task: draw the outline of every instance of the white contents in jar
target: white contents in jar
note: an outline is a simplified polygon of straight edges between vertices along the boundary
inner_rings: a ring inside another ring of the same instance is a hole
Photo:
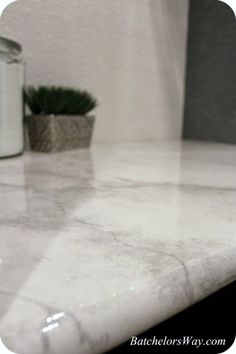
[[[23,151],[23,98],[23,65],[19,62],[12,62],[8,63],[0,60],[0,158],[17,155]]]

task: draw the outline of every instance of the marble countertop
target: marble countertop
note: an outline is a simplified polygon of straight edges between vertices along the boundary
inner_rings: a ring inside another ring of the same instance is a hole
[[[14,352],[21,354],[83,354],[102,353],[166,319],[236,279],[236,146],[187,142],[161,142],[157,143],[138,143],[95,145],[91,151],[85,150],[49,155],[27,153],[22,157],[0,161],[0,336],[7,347]]]

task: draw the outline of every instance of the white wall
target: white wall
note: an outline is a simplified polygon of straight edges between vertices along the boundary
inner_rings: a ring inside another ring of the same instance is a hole
[[[0,34],[16,40],[23,44],[25,60],[27,64],[26,73],[27,84],[54,84],[71,85],[89,90],[97,96],[100,104],[96,112],[97,120],[95,140],[152,140],[161,138],[180,137],[182,126],[182,121],[186,43],[188,10],[188,0],[26,0],[22,0],[11,4],[4,14],[0,22]]]

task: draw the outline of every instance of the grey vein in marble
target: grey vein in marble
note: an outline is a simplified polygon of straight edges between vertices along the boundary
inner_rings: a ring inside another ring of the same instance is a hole
[[[0,161],[0,336],[5,344],[11,351],[21,354],[100,354],[125,341],[133,334],[138,334],[170,317],[236,279],[236,221],[235,217],[236,201],[236,146],[185,142],[163,142],[159,143],[144,143],[95,145],[91,151],[75,151],[52,155],[26,153],[23,157]]]

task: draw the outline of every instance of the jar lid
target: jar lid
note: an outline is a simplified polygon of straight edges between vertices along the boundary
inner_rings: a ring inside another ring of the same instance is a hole
[[[1,37],[0,38],[0,60],[3,59],[10,59],[10,60],[18,58],[22,50],[22,49],[21,45],[14,41]]]

